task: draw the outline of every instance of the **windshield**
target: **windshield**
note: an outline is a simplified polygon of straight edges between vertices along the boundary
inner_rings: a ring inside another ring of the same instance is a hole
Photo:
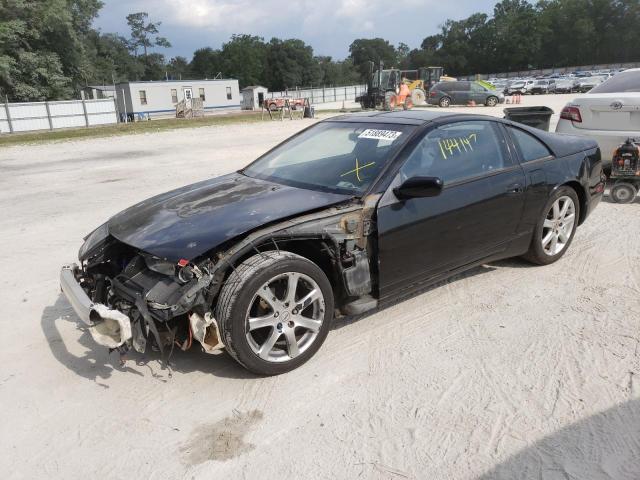
[[[380,75],[380,84],[379,86],[384,89],[388,88],[390,76],[390,71],[382,71]]]
[[[308,189],[358,195],[364,192],[407,140],[416,127],[406,125],[340,122],[324,122],[316,125],[285,142],[244,169],[242,173],[248,176]]]
[[[640,92],[640,71],[629,71],[619,73],[612,77],[611,77],[601,84],[593,89],[592,89],[590,93],[613,93],[636,92]]]

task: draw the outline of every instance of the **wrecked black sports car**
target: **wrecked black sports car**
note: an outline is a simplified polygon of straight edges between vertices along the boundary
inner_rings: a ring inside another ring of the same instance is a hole
[[[198,345],[208,352],[224,349],[251,372],[268,375],[286,372],[306,362],[322,345],[335,316],[361,314],[397,297],[483,263],[520,255],[537,264],[551,264],[566,252],[578,227],[600,201],[604,188],[600,153],[594,140],[549,133],[492,117],[405,111],[344,116],[319,122],[277,146],[241,171],[180,188],[144,201],[120,213],[88,235],[79,252],[79,265],[64,266],[61,275],[61,288],[97,343],[124,353],[131,348],[143,353],[150,346],[161,351],[164,362],[173,350]]]

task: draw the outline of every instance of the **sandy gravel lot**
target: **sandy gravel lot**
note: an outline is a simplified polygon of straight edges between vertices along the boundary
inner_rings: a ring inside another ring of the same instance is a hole
[[[0,303],[5,311],[0,320],[4,343],[0,351],[0,477],[7,479],[325,479],[640,479],[640,204],[618,205],[604,201],[578,232],[570,251],[558,264],[536,268],[516,259],[477,268],[390,308],[356,320],[338,322],[319,353],[301,369],[275,378],[255,378],[224,355],[213,357],[195,351],[175,353],[173,377],[161,370],[156,356],[136,357],[121,368],[116,355],[96,346],[61,294],[57,283],[60,265],[74,260],[83,235],[126,206],[153,194],[238,168],[310,122],[306,120],[192,129],[143,135],[0,149]],[[557,113],[567,99],[553,97]]]

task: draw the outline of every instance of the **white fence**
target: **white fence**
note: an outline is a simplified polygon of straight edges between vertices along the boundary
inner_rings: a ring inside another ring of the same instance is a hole
[[[116,107],[113,99],[108,99],[18,103],[8,103],[0,104],[0,133],[9,133],[39,130],[49,130],[76,127],[86,127],[117,123]]]
[[[300,98],[309,98],[311,104],[317,104],[333,102],[350,101],[354,101],[356,97],[360,95],[366,91],[366,85],[350,85],[352,86],[310,88],[300,89],[296,88],[280,92],[267,92],[267,98],[277,98],[281,97]]]

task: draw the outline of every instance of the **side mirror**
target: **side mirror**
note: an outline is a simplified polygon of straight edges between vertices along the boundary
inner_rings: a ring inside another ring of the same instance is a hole
[[[408,179],[401,185],[393,189],[393,191],[396,197],[402,200],[414,198],[433,197],[438,196],[441,192],[443,187],[443,183],[441,179],[437,177],[413,177]]]

